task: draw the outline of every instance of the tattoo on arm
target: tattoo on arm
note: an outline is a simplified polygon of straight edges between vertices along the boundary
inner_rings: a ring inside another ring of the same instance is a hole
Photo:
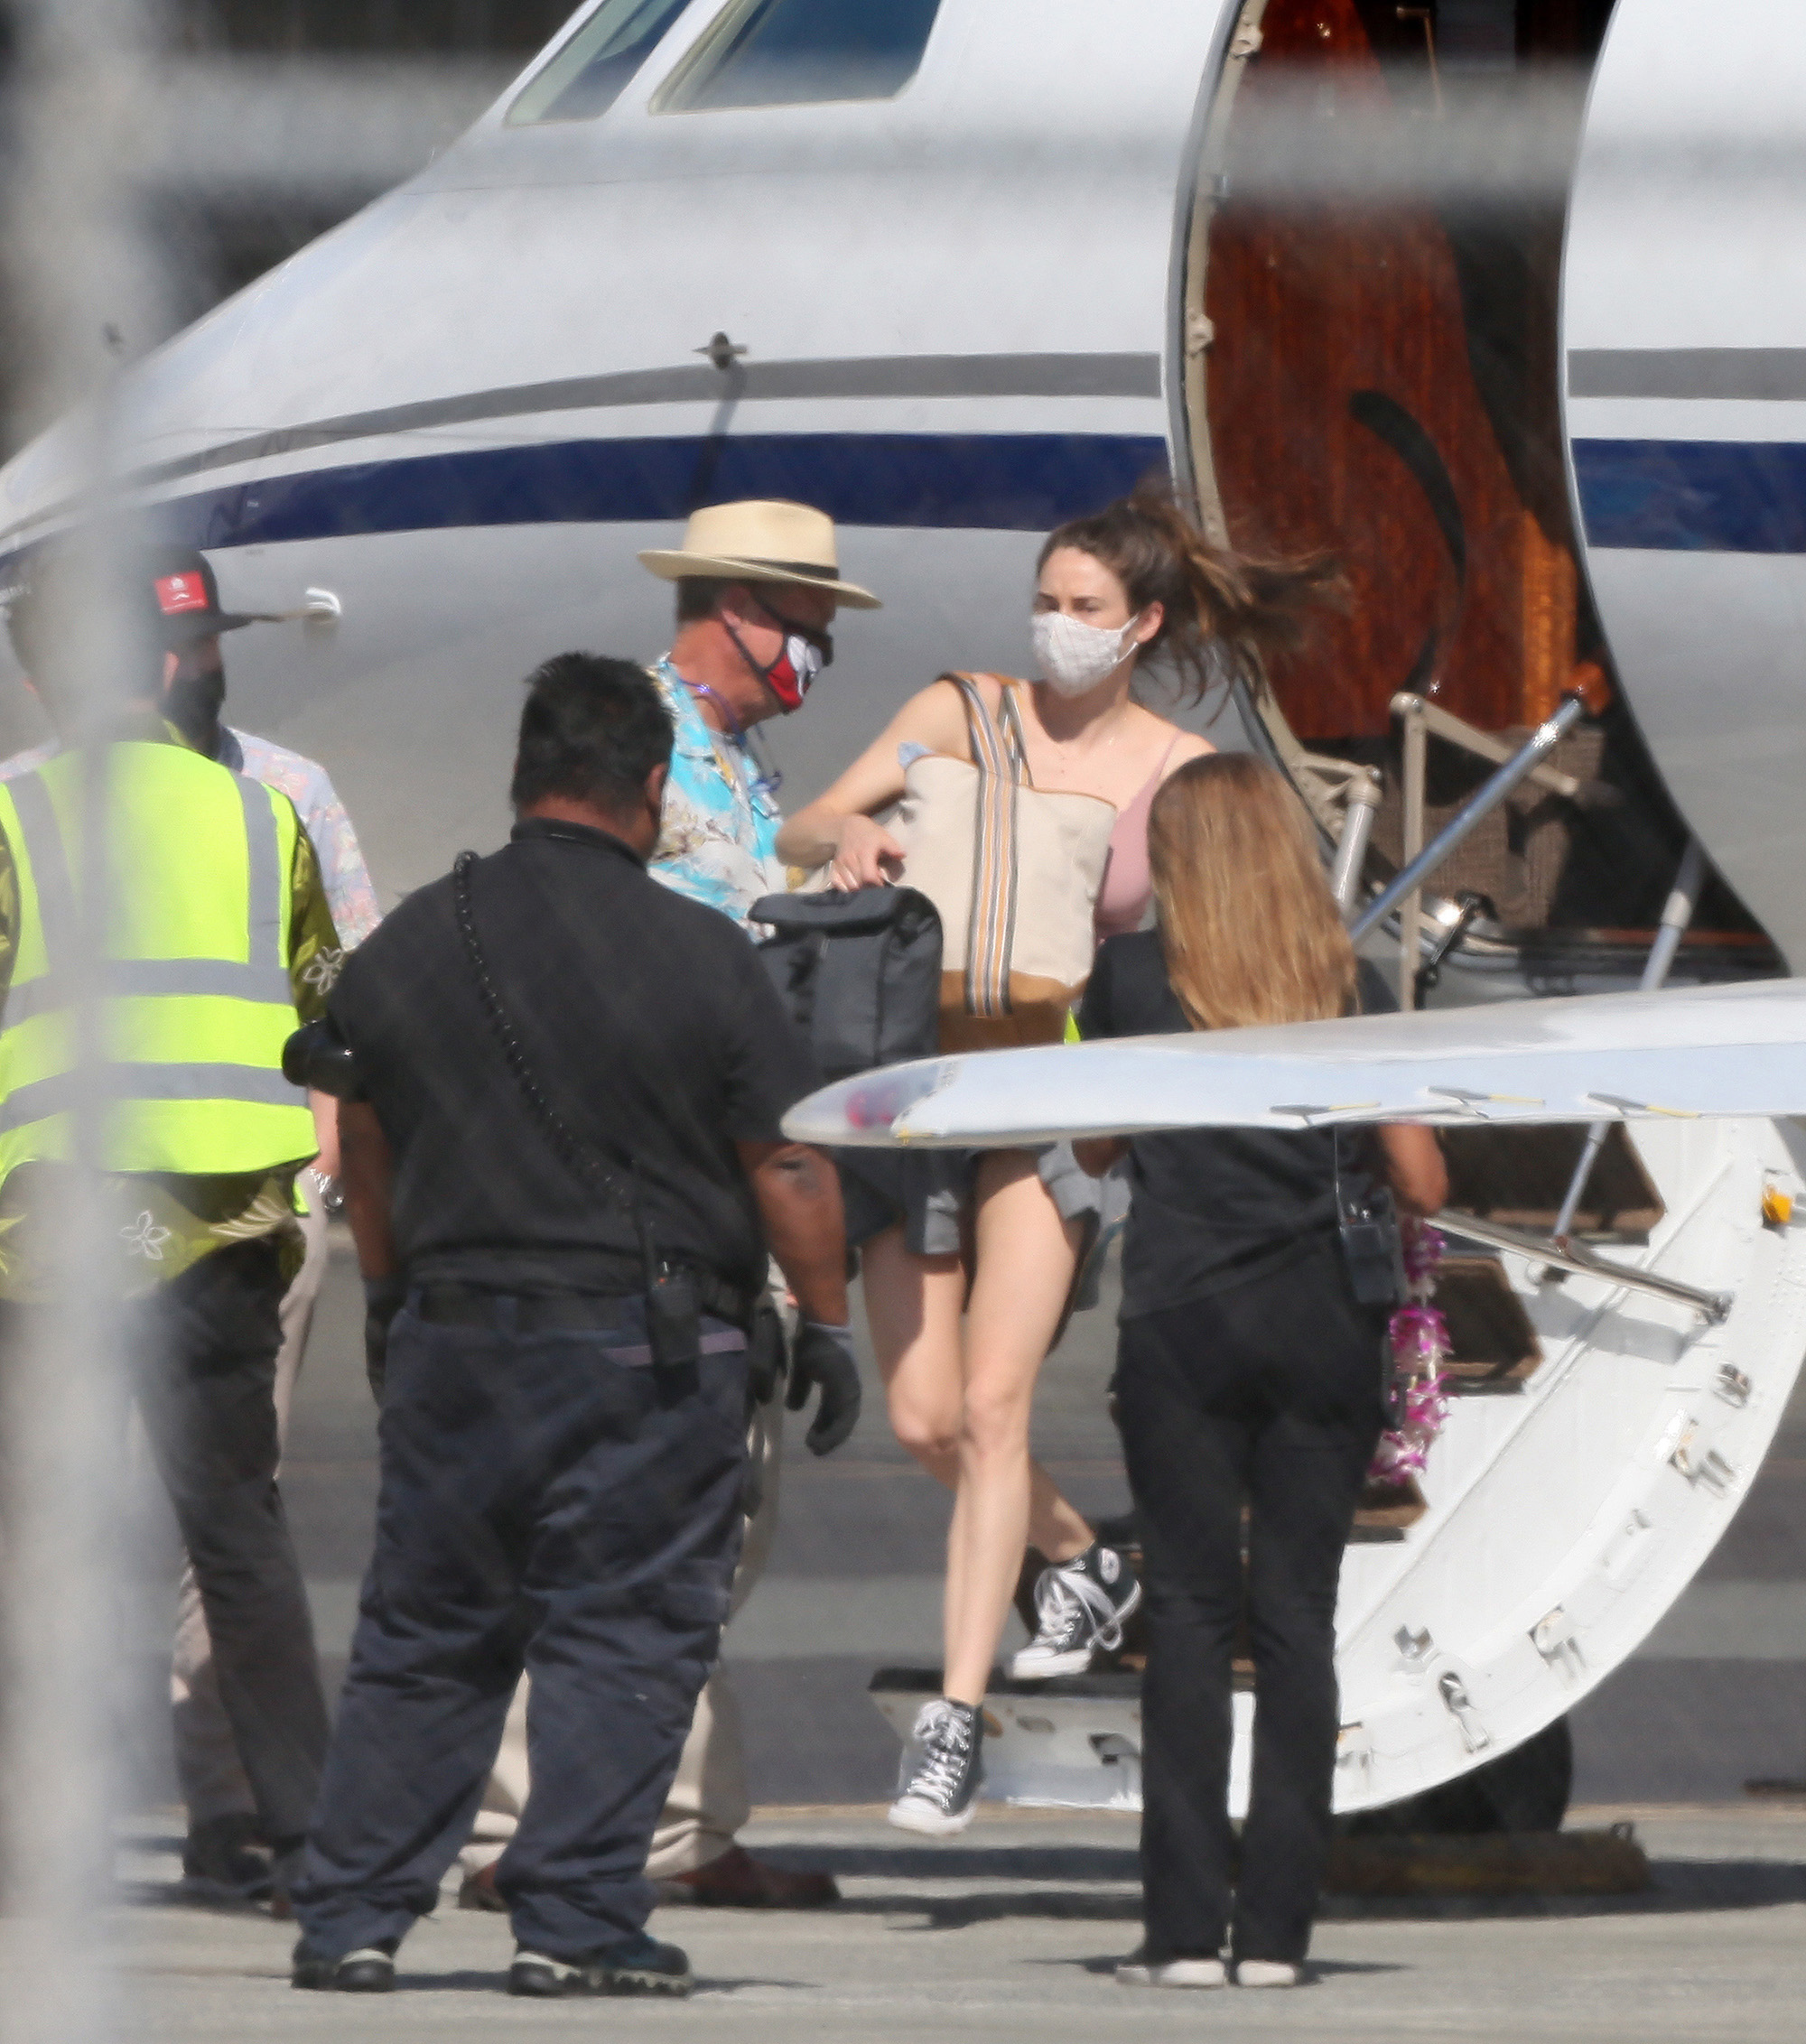
[[[787,1180],[787,1188],[799,1197],[812,1201],[823,1198],[827,1191],[824,1161],[816,1151],[800,1146],[796,1146],[779,1151],[769,1159],[769,1167]]]

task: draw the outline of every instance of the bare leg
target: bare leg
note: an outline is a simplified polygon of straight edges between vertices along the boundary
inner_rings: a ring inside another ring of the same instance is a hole
[[[861,1250],[865,1305],[876,1357],[886,1388],[889,1419],[898,1440],[926,1470],[950,1489],[955,1487],[959,1465],[958,1444],[964,1399],[961,1321],[966,1279],[958,1257],[917,1257],[907,1251],[900,1225],[869,1240]]]
[[[870,1240],[861,1251],[867,1315],[879,1365],[887,1388],[889,1416],[896,1437],[930,1474],[950,1490],[958,1490],[959,1439],[964,1400],[964,1371],[961,1323],[966,1275],[957,1257],[914,1257],[905,1248],[900,1226]],[[1093,1539],[1089,1527],[1039,1464],[1031,1461],[1029,1538],[1049,1560],[1065,1561],[1084,1551]]]
[[[973,1705],[982,1700],[999,1638],[1010,1605],[1029,1528],[1030,1491],[1029,1435],[1034,1381],[1055,1334],[1076,1262],[1080,1228],[1062,1222],[1030,1157],[1019,1151],[988,1156],[980,1166],[977,1188],[976,1267],[967,1319],[959,1487],[951,1532],[945,1694]]]
[[[1029,1463],[1030,1491],[1029,1540],[1048,1561],[1058,1563],[1074,1559],[1093,1544],[1094,1531],[1081,1514],[1066,1500],[1043,1466],[1032,1458]]]

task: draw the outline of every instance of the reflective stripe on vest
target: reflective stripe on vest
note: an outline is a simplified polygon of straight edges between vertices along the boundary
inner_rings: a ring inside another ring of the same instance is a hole
[[[287,965],[289,874],[299,826],[291,804],[263,786],[174,746],[129,742],[108,748],[108,888],[104,903],[107,952],[89,982],[100,998],[97,1033],[102,1057],[78,1073],[76,1021],[80,938],[78,901],[81,756],[68,753],[0,789],[0,822],[13,851],[21,902],[15,972],[0,1019],[0,1180],[25,1160],[72,1155],[75,1110],[84,1101],[104,1103],[100,1160],[108,1170],[221,1175],[255,1172],[312,1154],[316,1141],[304,1095],[281,1077],[281,1049],[296,1019]]]

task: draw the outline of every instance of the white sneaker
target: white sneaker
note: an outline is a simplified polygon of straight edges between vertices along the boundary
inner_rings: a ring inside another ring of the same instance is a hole
[[[1290,1963],[1243,1959],[1235,1965],[1235,1984],[1240,1987],[1255,1989],[1292,1988],[1300,1983],[1302,1968]]]
[[[1083,1555],[1043,1571],[1034,1588],[1038,1629],[1034,1640],[1013,1656],[1010,1676],[1020,1682],[1087,1672],[1097,1651],[1114,1652],[1122,1646],[1123,1624],[1142,1601],[1141,1584],[1117,1550],[1099,1544]]]
[[[888,1822],[897,1827],[929,1835],[948,1836],[964,1830],[973,1817],[983,1777],[982,1758],[982,1722],[977,1707],[938,1697],[924,1705],[917,1716],[899,1771],[898,1796],[888,1814]]]
[[[1151,1964],[1140,1953],[1115,1966],[1116,1984],[1129,1987],[1150,1987],[1177,1989],[1221,1989],[1228,1984],[1225,1965],[1218,1958],[1184,1957]]]

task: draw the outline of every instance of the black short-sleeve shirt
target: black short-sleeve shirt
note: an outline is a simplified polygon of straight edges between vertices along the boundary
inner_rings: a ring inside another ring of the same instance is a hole
[[[471,899],[481,947],[541,1089],[573,1131],[612,1166],[603,1138],[637,1160],[656,1244],[662,1257],[699,1266],[749,1289],[764,1282],[764,1232],[734,1143],[780,1140],[780,1116],[819,1082],[807,1050],[744,933],[728,917],[660,886],[628,848],[602,831],[535,819],[517,826],[510,845],[474,866]],[[453,1280],[516,1293],[631,1289],[641,1259],[630,1214],[576,1177],[528,1110],[483,1005],[456,920],[449,877],[411,896],[348,961],[330,1010],[355,1053],[363,1086],[395,1154],[394,1228],[404,1267],[414,1282]]]
[[[1122,1247],[1122,1319],[1160,1312],[1283,1269],[1336,1234],[1336,1138],[1332,1131],[1209,1129],[1135,1137],[1131,1143],[1131,1207]],[[1193,1027],[1170,984],[1158,931],[1112,937],[1100,948],[1080,1010],[1079,1033],[1085,1038],[1188,1032]],[[1371,1142],[1360,1133],[1344,1132],[1339,1169],[1346,1190],[1371,1197]],[[1377,974],[1364,966],[1359,994],[1363,1008],[1391,1005]]]

